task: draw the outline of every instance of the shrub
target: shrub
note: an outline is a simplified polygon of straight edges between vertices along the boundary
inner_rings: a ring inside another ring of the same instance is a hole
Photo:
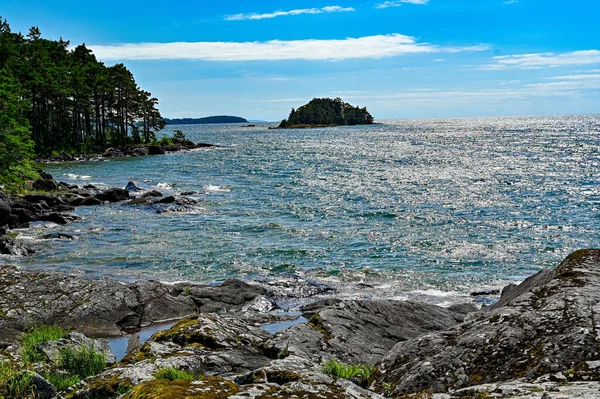
[[[171,381],[178,380],[196,380],[195,376],[185,371],[177,369],[173,367],[169,367],[167,368],[161,369],[156,372],[154,376],[157,379],[166,379]]]
[[[25,364],[42,361],[44,359],[44,355],[39,351],[38,347],[40,343],[57,340],[65,337],[68,333],[66,330],[59,326],[53,325],[43,325],[35,328],[29,333],[24,338],[21,350],[22,357]]]
[[[178,129],[176,130],[174,130],[174,134],[172,138],[173,141],[177,142],[181,142],[186,140],[185,134],[180,130]]]
[[[35,397],[34,386],[31,373],[27,371],[20,371],[11,364],[9,363],[0,363],[0,398],[23,399],[32,399]]]
[[[362,377],[368,380],[373,372],[375,367],[371,365],[351,364],[346,364],[342,362],[339,362],[333,359],[328,359],[323,365],[322,369],[324,373],[333,377],[337,377],[349,380],[356,377]]]
[[[67,347],[60,350],[60,367],[72,375],[76,375],[83,379],[89,376],[95,375],[103,371],[106,367],[106,359],[104,354],[96,351],[93,347],[82,346],[75,349]]]

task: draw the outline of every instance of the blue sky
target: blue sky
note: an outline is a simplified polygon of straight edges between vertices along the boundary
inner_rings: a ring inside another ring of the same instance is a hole
[[[103,1],[99,2],[30,0],[2,0],[0,14],[7,19],[13,30],[26,32],[30,26],[38,26],[44,37],[54,39],[62,37],[75,45],[85,42],[106,65],[122,62],[133,72],[139,85],[159,98],[161,112],[168,117],[196,117],[220,114],[239,115],[250,119],[279,120],[286,117],[292,107],[298,107],[314,97],[340,97],[354,105],[367,106],[376,119],[426,117],[584,113],[600,113],[600,2],[589,0],[470,0],[278,1]]]

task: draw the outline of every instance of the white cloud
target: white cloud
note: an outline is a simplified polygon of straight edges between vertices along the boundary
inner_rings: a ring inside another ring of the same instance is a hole
[[[317,60],[374,59],[412,54],[475,51],[481,51],[489,49],[487,45],[478,45],[466,47],[442,47],[426,43],[418,43],[415,38],[399,34],[389,34],[363,37],[329,40],[317,40],[313,39],[290,41],[283,41],[277,40],[262,42],[183,42],[161,43],[133,43],[114,45],[99,45],[90,47],[97,57],[102,60],[139,60],[184,59],[210,61],[234,61]]]
[[[518,2],[518,0],[507,0],[502,3],[504,4],[514,4]]]
[[[352,7],[330,6],[319,8],[296,9],[285,11],[281,10],[273,12],[260,14],[258,13],[243,14],[227,15],[224,19],[229,21],[250,20],[255,20],[270,19],[282,16],[292,16],[306,14],[320,14],[325,13],[348,12],[352,12],[356,10]]]
[[[595,73],[597,74],[585,74],[571,75],[567,75],[552,77],[547,78],[547,79],[552,80],[581,80],[596,79],[600,79],[600,74]],[[600,70],[595,71],[600,73]]]
[[[428,0],[394,0],[390,1],[386,1],[378,4],[374,7],[378,9],[383,9],[393,7],[398,7],[403,5],[401,4],[409,4],[422,5],[426,4],[430,1]]]
[[[434,59],[433,62],[443,62],[446,60],[442,58],[436,58],[438,59]]]
[[[493,62],[483,66],[479,69],[486,70],[524,69],[539,69],[545,67],[554,67],[595,64],[600,63],[600,50],[582,50],[564,53],[540,53],[502,56],[496,56],[492,58]]]

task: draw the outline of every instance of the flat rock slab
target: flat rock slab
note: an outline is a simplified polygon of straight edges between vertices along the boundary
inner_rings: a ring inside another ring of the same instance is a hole
[[[373,364],[381,359],[396,343],[410,339],[429,332],[443,330],[462,321],[465,315],[433,305],[404,301],[376,301],[354,300],[352,301],[325,301],[322,308],[315,304],[305,308],[311,310],[304,315],[309,319],[308,323],[299,324],[279,334],[267,343],[276,352],[285,352],[319,362],[331,357],[341,361],[368,364]]]
[[[128,284],[106,278],[100,279],[92,279],[56,272],[28,271],[9,266],[0,267],[0,346],[15,343],[18,333],[38,324],[57,324],[92,336],[105,335],[119,335],[124,330],[135,330],[142,326],[169,319],[181,318],[196,312],[199,303],[207,304],[207,311],[213,311],[237,309],[251,303],[265,290],[233,279],[222,286],[213,287],[190,285],[188,290],[155,281],[141,281]]]

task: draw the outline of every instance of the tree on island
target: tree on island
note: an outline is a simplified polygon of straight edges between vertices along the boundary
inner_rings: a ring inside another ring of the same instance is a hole
[[[281,128],[311,126],[359,125],[372,124],[374,120],[365,107],[361,108],[357,106],[353,106],[345,102],[340,98],[314,98],[313,100],[297,109],[292,108],[288,118],[283,120],[279,126]]]

